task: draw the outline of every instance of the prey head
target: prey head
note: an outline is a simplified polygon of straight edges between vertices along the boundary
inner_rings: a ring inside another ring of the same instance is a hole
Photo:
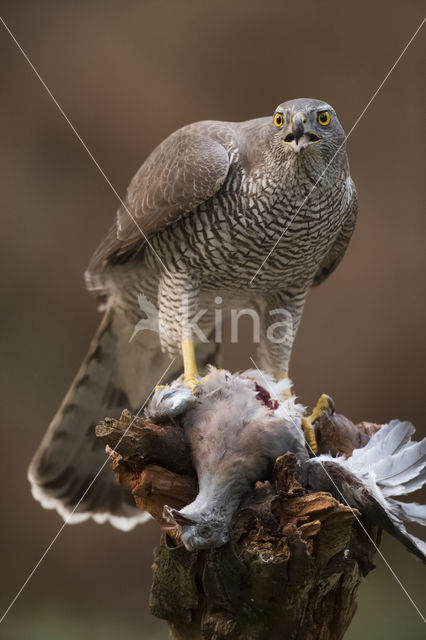
[[[345,134],[333,108],[323,101],[312,99],[297,99],[282,103],[276,108],[273,118],[273,124],[275,128],[275,139],[290,153],[308,153],[323,150],[335,152],[345,143]]]
[[[229,539],[228,523],[214,519],[207,514],[201,514],[191,513],[190,516],[183,513],[166,505],[163,511],[163,517],[171,523],[179,527],[182,541],[188,551],[195,551],[203,549],[216,548],[224,545]]]

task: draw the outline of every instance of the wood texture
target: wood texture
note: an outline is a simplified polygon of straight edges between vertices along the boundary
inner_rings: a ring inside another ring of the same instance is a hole
[[[143,418],[133,418],[129,412],[124,412],[120,420],[105,419],[97,428],[97,434],[110,449],[111,462],[119,484],[131,491],[138,507],[151,513],[163,528],[161,542],[155,553],[150,605],[153,614],[168,621],[174,640],[338,640],[342,638],[356,610],[356,592],[362,579],[373,567],[374,547],[357,523],[352,510],[324,492],[308,492],[298,483],[296,457],[289,452],[278,458],[268,481],[259,483],[245,496],[233,523],[230,542],[221,548],[189,553],[182,545],[178,530],[169,526],[162,518],[163,505],[167,504],[179,509],[193,500],[197,493],[197,479],[182,429],[174,424],[155,424]],[[379,426],[368,423],[354,425],[346,417],[325,410],[315,428],[321,452],[349,455],[353,449],[366,443]],[[379,544],[380,532],[363,519],[362,523],[373,539]]]

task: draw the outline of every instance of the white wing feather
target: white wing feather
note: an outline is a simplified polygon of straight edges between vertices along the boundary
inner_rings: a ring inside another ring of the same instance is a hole
[[[413,425],[407,421],[402,422],[397,420],[392,420],[373,435],[369,441],[363,448],[354,450],[350,459],[353,470],[357,464],[363,469],[367,465],[373,465],[378,462],[384,460],[387,456],[391,456],[408,445],[415,430]]]
[[[318,472],[317,465],[324,465],[331,473],[334,465],[339,465],[354,475],[354,484],[341,483],[337,474],[337,483],[341,485],[339,493],[344,495],[348,503],[365,513],[398,539],[412,552],[426,561],[426,544],[407,531],[404,522],[414,522],[426,527],[426,506],[415,503],[405,503],[393,499],[388,496],[404,495],[421,488],[426,482],[426,437],[420,442],[411,442],[411,435],[415,432],[412,423],[394,420],[375,433],[365,447],[354,450],[352,456],[346,459],[344,457],[334,458],[324,455],[309,460],[307,464],[313,472],[310,477],[315,484],[318,491],[326,480]],[[356,480],[364,485],[365,491],[360,492],[356,484]],[[338,487],[333,481],[327,490],[335,491]]]
[[[414,443],[395,454],[381,460],[374,465],[374,470],[380,483],[386,485],[395,485],[410,481],[422,472],[426,465],[426,437],[423,441]]]

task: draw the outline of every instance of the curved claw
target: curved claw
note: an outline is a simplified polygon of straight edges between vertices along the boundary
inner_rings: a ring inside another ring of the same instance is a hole
[[[311,451],[316,455],[318,452],[318,446],[315,434],[315,430],[312,422],[310,417],[304,417],[301,421],[303,431],[304,431],[305,438]]]
[[[334,414],[335,408],[334,402],[331,397],[326,394],[322,394],[318,400],[314,409],[310,417],[311,421],[313,422],[321,417],[322,411],[325,410],[331,411],[329,412]]]
[[[335,408],[334,402],[331,397],[326,394],[322,394],[319,399],[311,415],[307,417],[302,418],[302,426],[306,440],[312,452],[316,455],[318,452],[318,446],[315,434],[314,422],[320,418],[324,409],[334,414]]]

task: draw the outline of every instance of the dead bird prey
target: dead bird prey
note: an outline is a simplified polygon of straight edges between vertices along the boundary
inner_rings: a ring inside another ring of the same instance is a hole
[[[180,511],[165,507],[165,517],[181,527],[183,544],[189,550],[219,547],[228,541],[230,524],[243,495],[259,480],[264,479],[276,458],[287,451],[293,451],[301,462],[308,459],[301,422],[303,407],[296,404],[293,397],[281,402],[275,412],[267,407],[270,401],[268,392],[253,379],[211,369],[211,373],[200,382],[196,395],[189,399],[182,421],[185,432],[191,446],[193,461],[198,475],[199,492],[195,500]],[[282,385],[278,383],[275,387],[279,398]],[[172,391],[173,403],[176,403],[177,390]],[[158,416],[158,406],[149,408],[149,412],[156,411]],[[162,396],[167,404],[167,395]],[[254,371],[245,375],[254,375]]]
[[[300,465],[300,480],[304,487],[316,491],[328,491],[337,499],[357,509],[371,521],[391,534],[422,560],[426,561],[426,545],[406,531],[404,520],[426,525],[426,506],[394,500],[390,496],[403,496],[422,487],[426,482],[426,438],[419,442],[411,442],[411,436],[415,430],[411,423],[394,420],[380,429],[363,448],[355,449],[349,458],[325,455],[309,458],[301,423],[303,408],[291,398],[276,404],[274,397],[282,399],[283,381],[277,383],[269,376],[251,370],[239,376],[211,368],[211,374],[201,381],[196,395],[188,394],[188,388],[177,383],[156,393],[146,413],[154,419],[161,419],[161,412],[172,416],[182,411],[181,422],[189,440],[199,483],[199,493],[194,501],[179,511],[166,506],[164,512],[166,519],[180,527],[183,543],[189,551],[223,546],[229,539],[229,530],[233,517],[244,494],[259,480],[264,479],[278,456],[289,451],[295,454]]]

